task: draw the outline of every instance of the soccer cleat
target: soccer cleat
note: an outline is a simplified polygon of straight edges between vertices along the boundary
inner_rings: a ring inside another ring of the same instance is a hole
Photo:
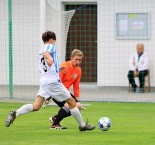
[[[79,125],[79,129],[82,133],[82,131],[86,131],[90,130],[88,131],[95,129],[95,126],[86,124],[86,125],[82,127],[80,126]]]
[[[67,129],[67,127],[64,127],[60,125],[53,125],[49,128],[51,129],[55,129],[59,130],[63,129]]]
[[[16,118],[16,111],[10,111],[10,112],[5,122],[5,126],[8,127],[9,127],[11,123],[13,123]]]
[[[51,117],[49,119],[52,124],[52,127],[51,125],[50,129],[67,129],[67,127],[63,127],[59,124],[57,125],[53,125],[54,122],[55,122],[56,118],[55,116]]]
[[[57,117],[53,116],[49,118],[50,122],[53,124],[55,122],[56,118]]]

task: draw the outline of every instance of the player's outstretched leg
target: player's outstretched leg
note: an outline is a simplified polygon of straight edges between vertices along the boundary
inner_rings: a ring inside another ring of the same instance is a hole
[[[75,118],[79,125],[79,130],[81,131],[85,131],[90,130],[88,131],[95,129],[95,126],[91,125],[89,125],[86,123],[84,123],[80,112],[78,108],[77,108],[75,103],[73,99],[71,98],[69,98],[69,99],[65,101],[68,103],[70,110],[71,113],[74,118]]]
[[[28,113],[29,112],[33,111],[33,105],[31,104],[26,104],[24,105],[17,110],[15,111],[10,111],[10,112],[5,122],[5,126],[8,127],[9,127],[11,123],[13,123],[17,116]]]
[[[10,111],[10,112],[5,122],[5,126],[8,127],[9,127],[11,123],[13,123],[16,118],[16,111]]]
[[[11,123],[13,123],[17,116],[28,113],[34,111],[38,111],[40,109],[44,102],[44,98],[40,96],[37,96],[37,97],[34,103],[32,104],[26,104],[19,108],[18,110],[14,111],[10,111],[10,112],[5,122],[5,126],[8,127],[9,127]]]

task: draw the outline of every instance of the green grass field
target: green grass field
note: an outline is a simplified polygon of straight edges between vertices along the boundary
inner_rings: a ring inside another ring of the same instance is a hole
[[[60,109],[56,106],[49,106],[45,109],[41,108],[41,110],[37,112],[31,113],[25,115],[19,116],[11,126],[7,128],[5,127],[4,122],[10,110],[19,108],[23,104],[15,103],[0,103],[0,145],[155,145],[155,104],[151,103],[117,103],[95,102],[83,102],[91,105],[85,107],[88,108],[84,111],[82,111],[83,119],[86,120],[88,119],[90,124],[96,125],[96,129],[92,131],[83,132],[79,132],[77,124],[73,118],[74,117],[69,117],[63,120],[61,124],[69,128],[66,130],[50,130],[49,116],[53,115]],[[98,119],[103,116],[108,116],[112,121],[112,126],[110,130],[105,132],[98,129],[97,124]]]

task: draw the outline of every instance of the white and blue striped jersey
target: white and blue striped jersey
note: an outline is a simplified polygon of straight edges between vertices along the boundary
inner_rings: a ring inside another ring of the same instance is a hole
[[[59,62],[56,50],[56,46],[53,44],[45,44],[40,50],[39,52],[38,61],[39,70],[41,75],[40,82],[40,84],[41,86],[55,82],[58,82],[60,80],[59,75]],[[52,56],[53,60],[53,63],[51,67],[47,65],[47,61],[46,63],[44,56],[43,58],[43,54],[45,51],[49,51],[51,56]]]

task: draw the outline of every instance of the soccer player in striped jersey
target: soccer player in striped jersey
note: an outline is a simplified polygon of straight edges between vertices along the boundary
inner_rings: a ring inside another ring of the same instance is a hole
[[[67,68],[66,71],[63,71],[59,72],[59,75],[62,82],[65,87],[69,90],[72,85],[73,87],[73,89],[74,95],[71,94],[71,95],[74,99],[76,101],[76,105],[79,109],[80,110],[82,109],[81,104],[79,102],[79,98],[80,90],[79,85],[81,77],[81,70],[80,66],[79,66],[82,60],[83,56],[83,52],[77,49],[74,49],[71,54],[71,60],[69,61],[67,61],[61,64],[61,67],[65,67]],[[52,100],[61,108],[58,112],[58,114],[49,118],[52,124],[51,127],[51,129],[66,129],[66,127],[62,127],[60,124],[60,121],[64,119],[63,118],[70,116],[71,114],[67,102],[65,105],[65,102],[59,102],[54,99]]]
[[[38,57],[38,64],[41,77],[40,78],[40,88],[37,96],[33,104],[26,104],[21,107],[15,111],[10,111],[10,112],[5,122],[6,127],[9,127],[11,123],[13,123],[17,116],[28,113],[34,111],[38,111],[41,107],[46,99],[50,97],[51,96],[56,100],[60,102],[64,101],[69,105],[70,111],[72,115],[78,123],[80,132],[81,131],[92,130],[96,127],[84,123],[80,112],[78,108],[77,109],[76,104],[74,100],[71,96],[69,92],[60,81],[59,72],[59,64],[55,45],[56,37],[55,33],[51,31],[47,31],[42,34],[42,39],[44,43],[43,47],[40,49]],[[66,68],[61,67],[61,71],[62,71]]]

